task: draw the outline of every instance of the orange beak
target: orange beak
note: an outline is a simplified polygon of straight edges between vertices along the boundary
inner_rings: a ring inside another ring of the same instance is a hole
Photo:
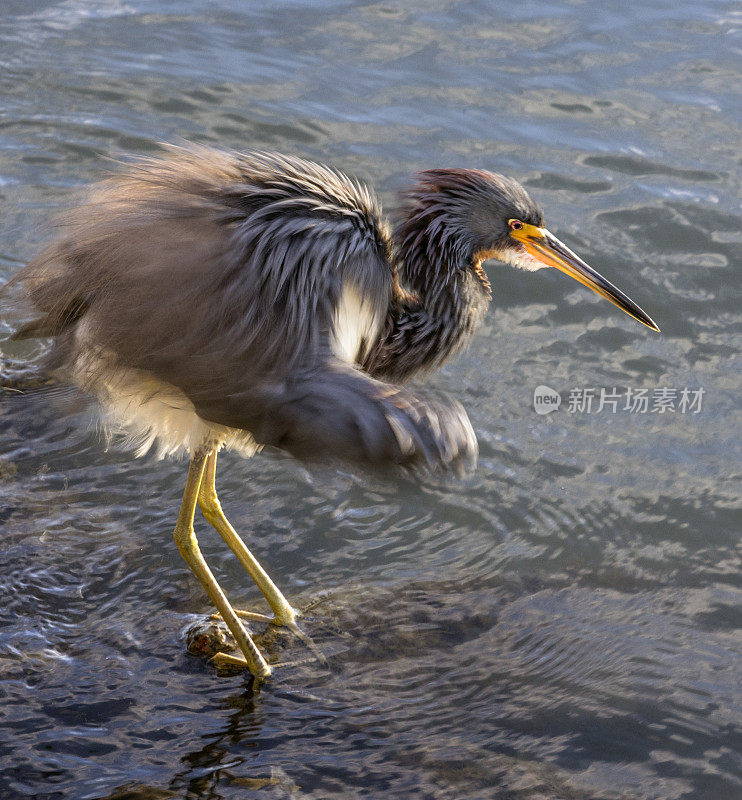
[[[527,251],[532,257],[546,266],[555,267],[594,291],[635,319],[658,333],[659,327],[640,307],[582,260],[578,256],[546,229],[520,222],[521,228],[511,228],[510,236],[524,245]]]

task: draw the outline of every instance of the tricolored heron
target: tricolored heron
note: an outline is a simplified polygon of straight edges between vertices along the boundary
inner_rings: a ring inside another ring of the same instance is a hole
[[[234,610],[202,556],[193,529],[196,504],[224,539],[266,597],[275,623],[296,629],[297,612],[276,587],[226,519],[215,489],[217,453],[224,446],[250,454],[269,444],[301,458],[335,456],[362,462],[452,466],[476,457],[476,439],[464,410],[456,402],[423,399],[399,386],[416,373],[437,367],[469,342],[492,298],[482,261],[493,258],[530,271],[550,266],[569,274],[656,332],[658,326],[634,303],[544,228],[542,213],[517,181],[484,170],[436,169],[423,172],[405,193],[393,231],[382,218],[379,203],[368,188],[328,167],[298,158],[264,153],[235,154],[204,148],[169,148],[166,157],[144,159],[92,189],[86,202],[69,216],[63,236],[17,276],[39,315],[17,331],[14,337],[54,337],[47,364],[59,376],[98,396],[108,421],[127,430],[141,453],[155,443],[162,455],[186,451],[190,456],[189,472],[174,535],[178,547],[234,636],[243,658],[218,653],[217,661],[245,666],[260,679],[272,671],[239,618],[269,618]]]

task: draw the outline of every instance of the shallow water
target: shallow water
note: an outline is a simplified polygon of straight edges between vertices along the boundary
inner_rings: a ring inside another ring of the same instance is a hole
[[[327,667],[308,661],[300,643],[279,639],[269,647],[274,658],[299,661],[256,693],[245,676],[222,676],[186,650],[182,631],[210,609],[170,538],[186,472],[183,465],[106,449],[87,413],[59,388],[29,385],[42,344],[2,343],[8,387],[0,393],[0,797],[5,798],[511,798],[729,798],[742,794],[742,734],[738,373],[740,201],[739,13],[730,2],[621,4],[433,2],[420,12],[413,3],[133,1],[5,2],[0,37],[0,278],[9,277],[42,247],[51,214],[125,153],[156,153],[159,141],[184,139],[236,148],[271,148],[326,160],[374,183],[388,208],[409,174],[422,167],[456,165],[501,170],[523,181],[545,210],[548,226],[648,311],[663,329],[658,337],[558,273],[527,274],[490,262],[495,303],[475,344],[430,381],[466,404],[481,445],[480,468],[464,480],[304,469],[278,455],[221,458],[220,485],[226,512],[297,606],[319,599],[306,625],[329,658]],[[207,558],[238,604],[259,608],[258,594],[237,563],[204,527],[201,538]],[[627,391],[663,389],[704,389],[700,411],[623,411]],[[569,410],[571,390],[614,390],[622,396],[616,409]],[[535,413],[532,393],[541,384],[560,392],[563,405],[549,416]]]

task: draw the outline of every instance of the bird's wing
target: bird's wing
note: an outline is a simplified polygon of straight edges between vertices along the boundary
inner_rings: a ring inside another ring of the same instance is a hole
[[[42,315],[19,330],[16,336],[60,336],[54,365],[63,372],[75,349],[62,346],[74,334],[78,348],[86,346],[105,352],[124,367],[142,369],[187,391],[193,382],[219,382],[224,392],[230,392],[230,379],[251,374],[279,379],[312,360],[329,334],[337,357],[353,363],[380,328],[389,303],[392,281],[389,234],[374,196],[363,185],[316,163],[268,154],[237,155],[204,148],[175,148],[167,157],[140,161],[91,189],[87,202],[66,217],[63,236],[16,277]],[[74,331],[84,329],[84,342]]]
[[[390,302],[393,280],[389,236],[375,200],[364,187],[320,165],[295,159],[263,155],[239,156],[198,149],[177,151],[165,159],[145,161],[92,190],[89,202],[73,213],[65,236],[17,276],[42,316],[19,331],[20,335],[56,335],[51,365],[93,391],[117,370],[140,370],[183,391],[203,420],[249,431],[260,444],[273,445],[301,457],[332,456],[373,463],[391,462],[442,465],[473,459],[477,444],[466,414],[458,404],[437,400],[425,401],[403,389],[378,382],[353,367],[382,324]]]
[[[195,398],[196,411],[204,418],[227,426],[249,430],[259,444],[277,447],[303,460],[339,458],[348,461],[377,465],[395,463],[412,466],[469,468],[477,461],[477,441],[470,422],[462,406],[457,401],[435,397],[424,397],[409,390],[373,379],[350,365],[330,356],[325,363],[302,369],[280,383],[245,386],[245,396]]]

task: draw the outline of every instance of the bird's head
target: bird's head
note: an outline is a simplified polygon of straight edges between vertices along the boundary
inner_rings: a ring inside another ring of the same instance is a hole
[[[403,248],[409,251],[424,248],[429,264],[442,257],[444,262],[459,269],[472,269],[488,293],[490,287],[481,265],[483,261],[493,258],[519,268],[532,271],[553,266],[591,289],[652,330],[660,331],[652,319],[628,297],[586,263],[544,227],[543,214],[517,181],[498,174],[482,170],[450,169],[435,169],[420,173],[416,184],[404,194],[405,204],[399,231]]]

